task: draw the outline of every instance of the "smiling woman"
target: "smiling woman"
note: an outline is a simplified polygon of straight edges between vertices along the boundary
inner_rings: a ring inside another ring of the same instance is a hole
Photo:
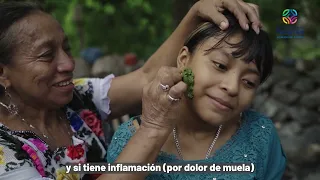
[[[231,25],[226,31],[222,31],[214,24],[207,22],[198,27],[187,39],[177,58],[177,66],[181,69],[191,69],[194,75],[193,97],[186,95],[182,100],[180,115],[176,117],[178,123],[158,154],[157,163],[193,163],[197,164],[206,163],[214,164],[221,163],[253,163],[255,168],[254,173],[218,173],[160,173],[149,175],[147,179],[173,179],[177,180],[190,179],[239,179],[280,180],[285,168],[286,160],[275,127],[270,119],[252,110],[248,109],[260,84],[264,82],[272,71],[273,59],[271,43],[266,32],[262,31],[257,35],[253,30],[243,31],[234,16],[228,12],[224,13]],[[125,123],[117,130],[108,151],[108,161],[113,162],[126,144],[129,139],[128,135],[132,136],[137,129],[133,124],[141,117],[136,117]]]
[[[234,19],[228,15],[227,17],[231,18],[232,27],[225,31],[220,31],[218,27],[211,23],[205,23],[193,32],[187,40],[184,47],[181,50],[178,59],[178,68],[191,68],[195,75],[193,92],[195,97],[192,101],[193,110],[197,113],[189,115],[194,119],[200,118],[206,122],[213,124],[221,124],[232,119],[239,118],[239,114],[249,107],[254,97],[256,90],[260,84],[266,80],[272,70],[273,58],[271,45],[267,35],[263,30],[258,36],[253,32],[244,33]]]
[[[10,92],[13,97],[20,93],[19,91],[24,91],[23,100],[33,104],[30,106],[40,106],[45,107],[50,105],[50,108],[56,108],[66,104],[72,100],[73,89],[74,85],[72,83],[72,74],[75,64],[74,60],[71,58],[70,49],[68,42],[60,25],[57,21],[53,20],[50,15],[40,11],[36,11],[23,19],[18,23],[16,23],[9,28],[9,33],[13,33],[20,43],[15,46],[16,52],[14,57],[11,63],[15,65],[14,73],[4,71],[10,78],[10,80],[6,86],[14,85],[18,92]],[[63,73],[63,75],[57,75],[56,70]],[[43,28],[38,28],[40,23]]]

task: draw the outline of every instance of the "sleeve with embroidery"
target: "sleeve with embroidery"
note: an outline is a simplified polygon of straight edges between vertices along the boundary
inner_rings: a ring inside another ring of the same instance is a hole
[[[113,74],[109,75],[104,78],[86,78],[76,79],[74,80],[75,88],[80,95],[80,99],[82,100],[84,105],[89,107],[91,106],[95,106],[91,108],[97,108],[98,111],[101,116],[101,119],[106,119],[109,114],[111,113],[110,108],[110,100],[108,97],[108,92],[110,88],[112,79],[115,78]]]

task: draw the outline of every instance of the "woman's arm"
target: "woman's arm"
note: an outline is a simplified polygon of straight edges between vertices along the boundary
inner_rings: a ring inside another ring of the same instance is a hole
[[[112,162],[121,163],[149,163],[154,162],[158,154],[176,123],[180,108],[179,107],[179,101],[174,101],[170,100],[169,95],[173,98],[179,99],[183,97],[183,94],[187,88],[186,84],[181,81],[182,76],[177,68],[162,67],[159,71],[157,77],[143,88],[141,124],[140,128],[133,123],[137,131],[129,141],[127,139],[132,135],[129,131],[128,124],[130,121],[122,125],[115,134],[111,144],[108,153],[114,153],[108,155],[108,159]],[[147,173],[135,173],[131,174],[125,173],[127,174],[104,174],[98,179],[103,180],[128,179],[144,179],[147,175]],[[170,89],[166,91],[158,87],[160,83],[169,85]]]
[[[239,20],[243,28],[245,29],[248,22],[253,22],[253,25],[257,30],[260,23],[257,12],[252,4],[245,3],[241,0],[200,0],[192,7],[172,34],[148,60],[143,67],[129,74],[117,77],[112,80],[111,86],[108,95],[110,102],[111,113],[110,118],[118,117],[131,111],[135,108],[140,107],[142,92],[142,88],[153,79],[161,66],[176,66],[176,60],[178,53],[184,42],[186,37],[204,20],[211,20],[217,24],[221,24],[221,22],[225,22],[225,25],[220,25],[223,30],[228,27],[228,23],[225,17],[220,12],[222,8],[227,9],[234,13]],[[245,17],[248,16],[250,20]]]

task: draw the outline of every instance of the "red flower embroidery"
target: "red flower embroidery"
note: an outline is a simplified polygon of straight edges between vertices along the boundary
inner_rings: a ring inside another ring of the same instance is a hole
[[[80,114],[81,117],[85,122],[98,137],[102,137],[104,136],[103,133],[102,127],[101,120],[98,119],[96,114],[89,110],[83,110]]]
[[[56,161],[60,161],[60,156],[58,155],[56,155],[55,158]]]
[[[82,144],[78,144],[80,145],[73,146],[69,146],[67,149],[67,156],[71,158],[72,160],[76,159],[80,159],[84,154],[84,149],[82,148]]]

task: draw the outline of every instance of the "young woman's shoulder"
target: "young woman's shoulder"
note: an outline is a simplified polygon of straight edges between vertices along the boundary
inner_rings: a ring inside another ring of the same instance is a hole
[[[246,124],[244,128],[252,148],[253,148],[259,153],[258,157],[260,158],[260,162],[257,168],[258,172],[258,176],[267,179],[281,179],[281,178],[286,166],[286,156],[283,150],[279,136],[276,128],[273,123],[271,119],[260,113],[253,110],[249,110],[245,112]]]
[[[133,117],[129,120],[120,125],[119,127],[114,134],[114,135],[108,148],[107,158],[107,162],[109,163],[113,163],[117,158],[130,139],[135,133],[139,127],[140,121],[140,116],[135,116],[137,117]]]
[[[280,142],[277,130],[272,120],[266,116],[261,113],[254,110],[248,110],[244,112],[244,121],[243,130],[244,130],[247,137],[246,139],[250,141],[249,142],[255,146],[259,149],[264,151],[268,151],[271,146],[275,143],[280,143]]]
[[[251,109],[244,112],[244,115],[247,127],[248,128],[253,131],[259,134],[263,134],[263,135],[276,133],[276,129],[274,124],[272,120],[263,114],[252,109]]]

